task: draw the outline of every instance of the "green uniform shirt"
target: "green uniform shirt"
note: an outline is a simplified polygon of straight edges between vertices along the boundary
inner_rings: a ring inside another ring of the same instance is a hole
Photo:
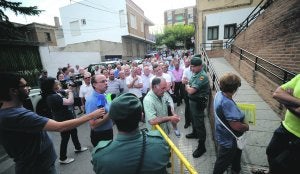
[[[168,101],[168,96],[166,95],[164,95],[160,98],[156,96],[152,90],[148,92],[143,101],[143,105],[145,114],[146,125],[148,130],[153,130],[152,125],[149,124],[149,120],[156,118],[158,116],[168,116],[168,107],[167,109]],[[168,134],[169,132],[169,128],[168,123],[169,122],[160,124],[161,128]]]
[[[141,152],[143,144],[143,137],[140,131],[137,131],[131,134],[118,134],[115,140],[105,141],[100,141],[93,151],[92,156],[92,162],[95,173],[100,174],[134,174],[138,166],[141,156]],[[146,143],[144,157],[144,162],[139,173],[144,174],[166,174],[166,166],[169,160],[170,155],[170,151],[169,147],[166,142],[158,131],[149,131],[146,135]]]
[[[300,137],[300,118],[296,116],[288,110],[287,109],[285,116],[285,120],[284,118],[283,124],[286,129],[293,134],[298,137]],[[299,74],[293,78],[293,79],[286,83],[281,86],[284,90],[291,89],[293,90],[293,96],[297,98],[300,98],[300,74]]]
[[[190,94],[188,95],[190,99],[195,100],[196,100],[201,97],[206,97],[209,93],[209,81],[207,76],[205,72],[206,71],[201,71],[196,74],[195,75],[194,73],[189,82],[190,87],[197,89],[197,92],[193,93],[195,94]]]

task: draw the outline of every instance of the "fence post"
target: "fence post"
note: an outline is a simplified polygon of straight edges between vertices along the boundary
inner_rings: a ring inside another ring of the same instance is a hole
[[[243,55],[241,54],[243,54],[243,50],[241,48],[240,51],[240,59],[241,61],[243,59]]]
[[[214,73],[213,75],[213,90],[217,89],[215,87],[215,81],[216,77]]]
[[[257,70],[258,66],[257,68],[258,57],[255,57],[255,71],[257,71]]]
[[[246,27],[248,27],[248,24],[249,18],[247,17]]]
[[[284,77],[282,85],[283,84],[287,82],[287,73],[288,72],[284,71]]]

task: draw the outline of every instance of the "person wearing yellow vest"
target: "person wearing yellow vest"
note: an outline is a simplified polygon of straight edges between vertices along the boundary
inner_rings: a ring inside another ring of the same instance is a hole
[[[287,173],[291,174],[295,173],[299,173],[300,165],[299,166],[300,156],[300,73],[291,80],[277,88],[275,92],[273,93],[273,97],[280,103],[284,105],[287,109],[284,120],[283,119],[282,123],[279,128],[276,129],[266,151],[268,158],[270,173],[275,174],[280,174]]]

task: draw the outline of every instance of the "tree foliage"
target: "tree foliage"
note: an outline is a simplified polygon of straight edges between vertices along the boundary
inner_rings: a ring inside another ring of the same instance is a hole
[[[172,26],[166,26],[164,29],[164,33],[162,34],[157,34],[156,37],[156,46],[166,45],[167,47],[171,48],[175,48],[176,46],[176,44],[181,43],[183,44],[184,48],[187,48],[187,42],[190,42],[191,38],[192,37],[193,37],[195,33],[195,29],[193,25],[176,25]]]
[[[28,7],[20,6],[23,4],[20,2],[12,2],[5,0],[0,0],[0,19],[3,21],[9,21],[9,19],[7,15],[5,15],[4,11],[6,11],[8,9],[14,12],[15,14],[16,15],[21,14],[26,15],[30,15],[30,16],[34,15],[38,15],[43,11],[37,9],[37,6],[32,6]]]
[[[4,11],[9,10],[13,11],[16,14],[14,15],[19,15],[19,14],[32,16],[37,15],[38,15],[44,10],[40,10],[36,9],[39,8],[36,6],[24,7],[21,2],[13,2],[5,0],[0,0],[0,38],[5,40],[25,40],[24,35],[20,30],[20,29],[15,27],[9,20],[8,16],[4,13]]]

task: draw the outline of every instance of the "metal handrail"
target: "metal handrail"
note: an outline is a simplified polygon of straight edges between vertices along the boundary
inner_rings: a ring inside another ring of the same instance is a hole
[[[202,46],[201,49],[202,51],[202,55],[203,59],[207,66],[209,74],[212,80],[213,86],[213,88],[211,89],[218,91],[220,90],[219,83],[219,79],[217,74],[212,64],[209,59],[205,50]]]
[[[220,43],[201,43],[200,46],[201,48],[205,48],[203,47],[207,48],[209,48],[205,46],[207,45],[210,45],[210,49],[213,50],[213,48],[226,48],[227,44],[227,42],[224,42]]]
[[[234,35],[226,42],[227,48],[237,36],[237,35],[243,31],[244,31],[244,29],[248,27],[250,23],[254,20],[260,15],[262,11],[266,9],[274,0],[266,0],[262,0],[248,16],[243,22],[239,24],[235,31]],[[259,6],[265,1],[267,1],[261,7]],[[259,8],[259,9],[257,12],[256,10]]]
[[[174,152],[178,157],[180,161],[180,168],[181,174],[183,174],[183,164],[191,174],[197,174],[197,171],[195,169],[188,161],[185,157],[174,144],[166,134],[161,128],[159,125],[154,125],[155,129],[157,129],[161,134],[169,145],[172,151],[171,152],[172,164],[174,164],[173,153]],[[172,173],[174,173],[173,165],[172,165]]]
[[[282,84],[286,83],[288,81],[297,75],[296,74],[296,73],[289,71],[262,58],[248,51],[233,44],[232,44],[230,48],[231,53],[233,53],[233,52],[239,55],[240,59],[241,60],[245,59],[250,62],[254,64],[254,70],[263,72],[261,69],[267,72],[277,79],[281,81]],[[267,67],[271,67],[276,70],[272,72],[271,68],[267,68],[261,64],[264,63],[269,66]],[[273,73],[276,72],[281,72],[283,73],[283,77],[279,77],[281,76],[277,74],[279,73]],[[247,54],[255,58],[255,60],[250,59],[246,54]],[[239,50],[237,52],[235,49],[235,48]],[[262,63],[258,63],[261,62],[263,62]]]

